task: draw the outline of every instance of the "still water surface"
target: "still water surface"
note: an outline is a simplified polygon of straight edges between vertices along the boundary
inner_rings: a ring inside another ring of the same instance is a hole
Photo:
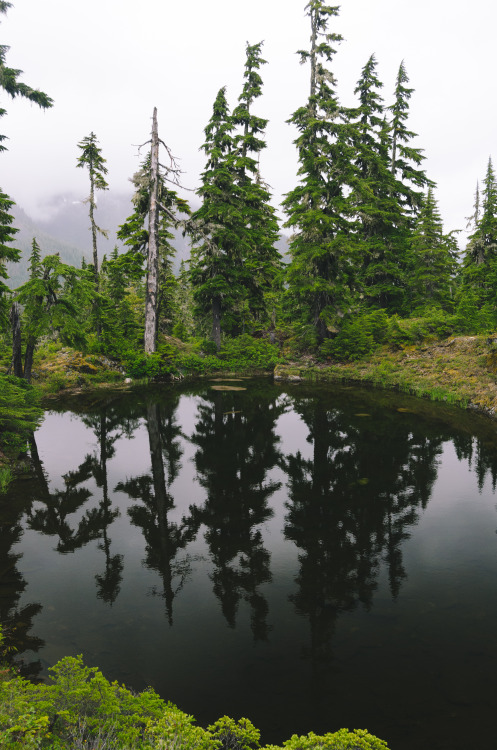
[[[31,445],[32,469],[0,502],[1,621],[8,622],[23,654],[26,673],[47,675],[47,668],[64,655],[83,654],[87,664],[99,666],[106,676],[139,690],[149,685],[205,725],[224,714],[249,717],[262,731],[262,742],[280,742],[293,734],[365,727],[389,742],[392,750],[494,748],[497,699],[497,517],[496,505],[497,445],[494,425],[396,395],[342,388],[283,387],[256,379],[228,383],[246,390],[216,391],[218,383],[140,390],[100,401],[72,402],[48,412]]]

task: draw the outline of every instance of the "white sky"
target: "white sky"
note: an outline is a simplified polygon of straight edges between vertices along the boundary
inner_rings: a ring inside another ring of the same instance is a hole
[[[308,93],[308,69],[299,65],[296,50],[308,46],[309,24],[304,14],[305,0],[83,0],[14,0],[14,7],[1,19],[0,43],[11,45],[6,64],[24,70],[23,81],[48,93],[55,101],[54,108],[45,112],[23,100],[1,100],[9,113],[0,121],[0,132],[9,135],[9,152],[0,156],[2,188],[31,213],[52,193],[73,190],[87,193],[87,174],[76,167],[77,142],[94,130],[108,162],[110,189],[121,191],[128,188],[127,181],[138,165],[136,145],[148,140],[153,106],[158,108],[160,135],[181,160],[184,184],[195,189],[205,156],[199,150],[217,90],[225,84],[232,107],[241,91],[246,40],[253,44],[264,39],[264,96],[258,101],[258,114],[271,120],[267,132],[268,147],[261,158],[262,173],[278,199],[295,184],[297,161],[292,141],[296,134],[284,123],[295,109],[305,103]],[[413,94],[409,126],[420,135],[415,145],[425,149],[427,174],[438,184],[437,194],[446,230],[465,227],[465,217],[470,214],[476,180],[483,177],[489,155],[494,154],[497,101],[494,92],[497,4],[486,0],[415,0],[344,0],[333,30],[345,37],[335,57],[334,70],[343,104],[354,104],[353,88],[368,57],[375,52],[386,105],[390,103],[399,62],[404,58]]]

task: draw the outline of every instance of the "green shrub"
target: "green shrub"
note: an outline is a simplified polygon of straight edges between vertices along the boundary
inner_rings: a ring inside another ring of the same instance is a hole
[[[440,308],[431,308],[423,310],[423,317],[401,318],[397,316],[390,317],[387,338],[387,343],[399,346],[410,345],[414,345],[422,342],[444,338],[454,333],[457,329],[457,320],[455,315],[448,313]]]
[[[260,747],[260,733],[248,719],[242,718],[237,722],[228,716],[224,716],[208,727],[208,732],[215,741],[220,750],[253,750]]]
[[[29,432],[35,430],[42,416],[42,412],[38,405],[38,395],[34,388],[24,380],[11,376],[0,375],[0,449],[12,457],[25,450],[26,442]]]
[[[365,322],[365,318],[361,317],[354,320],[350,320],[346,321],[335,338],[326,340],[320,347],[320,356],[327,358],[334,358],[340,360],[357,360],[367,356],[373,352],[377,345]]]
[[[150,688],[137,695],[116,682],[109,682],[97,668],[84,666],[82,656],[64,658],[51,669],[50,683],[33,684],[18,676],[9,674],[0,681],[0,747],[12,750],[74,750],[79,749],[106,750],[256,750],[259,746],[260,733],[248,719],[242,718],[238,722],[225,715],[206,729],[195,726],[195,720],[172,704],[164,701]],[[344,729],[338,732],[321,736],[310,734],[304,737],[295,736],[283,744],[283,749],[268,745],[267,750],[389,750],[386,744],[364,730],[349,731]],[[2,654],[2,640],[0,627],[0,658]]]
[[[372,735],[366,730],[356,730],[350,731],[346,729],[342,729],[337,732],[323,735],[317,735],[313,733],[299,737],[295,735],[289,740],[283,743],[284,750],[388,750],[387,744],[383,741]],[[281,750],[275,746],[267,746],[264,750]]]
[[[219,354],[219,358],[228,364],[229,369],[237,371],[257,369],[258,370],[272,370],[277,363],[281,361],[281,357],[278,347],[265,339],[255,339],[248,334],[243,334],[235,338],[225,340]]]
[[[0,494],[5,494],[12,480],[12,472],[9,466],[0,466]]]
[[[128,376],[137,379],[149,378],[150,379],[159,379],[178,372],[177,350],[169,344],[163,344],[156,352],[149,354],[143,352],[127,351],[123,358],[123,365]]]
[[[383,309],[375,310],[366,315],[361,318],[364,322],[364,326],[367,332],[372,336],[375,343],[379,344],[383,344],[388,336],[389,326],[389,317]]]
[[[188,341],[189,337],[188,332],[186,325],[182,322],[177,322],[173,327],[172,331],[172,335],[177,338],[184,342]]]
[[[66,387],[67,383],[67,378],[63,373],[59,372],[55,372],[50,374],[46,381],[44,386],[46,391],[49,393],[58,393]]]

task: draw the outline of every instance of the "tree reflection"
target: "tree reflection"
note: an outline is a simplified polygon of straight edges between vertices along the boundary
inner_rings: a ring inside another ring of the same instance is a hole
[[[105,553],[105,571],[95,576],[98,597],[111,605],[119,594],[123,567],[123,556],[118,554],[111,555],[111,541],[108,534],[109,527],[120,515],[119,509],[112,507],[108,490],[108,461],[115,455],[115,443],[125,434],[130,437],[134,426],[126,421],[123,425],[121,416],[106,406],[98,414],[86,414],[82,419],[83,424],[94,431],[98,448],[92,453],[88,454],[78,468],[63,475],[64,488],[50,491],[38,453],[33,435],[31,447],[31,456],[40,484],[39,499],[43,505],[27,515],[28,527],[44,534],[59,537],[55,550],[60,553],[72,553],[93,541],[99,541],[98,549]],[[92,478],[103,494],[97,505],[86,510],[76,525],[72,518],[92,498],[92,492],[82,485]]]
[[[179,523],[171,522],[167,517],[175,507],[174,500],[168,489],[178,474],[182,453],[180,441],[182,433],[175,416],[180,395],[176,394],[163,404],[150,400],[146,406],[146,419],[151,459],[152,475],[144,475],[119,483],[115,490],[125,492],[138,502],[128,510],[132,523],[142,529],[146,542],[146,555],[145,564],[151,569],[157,571],[162,582],[160,595],[164,598],[168,623],[173,625],[173,603],[175,597],[183,587],[192,570],[192,557],[188,555],[181,559],[177,559],[178,552],[184,549],[196,536],[200,523],[195,508],[190,508],[190,514],[183,517]],[[158,594],[158,590],[154,588],[153,593]]]
[[[267,473],[279,463],[278,438],[275,433],[275,422],[285,409],[285,404],[275,396],[262,398],[258,388],[251,386],[250,390],[239,392],[211,392],[198,406],[198,417],[192,441],[197,447],[195,463],[199,482],[206,492],[207,498],[200,512],[200,520],[208,527],[205,535],[215,567],[212,577],[214,593],[220,602],[223,614],[229,626],[234,629],[240,599],[247,601],[251,611],[251,629],[255,640],[266,640],[268,632],[268,604],[259,587],[271,581],[270,554],[264,546],[260,527],[273,516],[273,510],[268,507],[268,500],[281,485],[267,478]]]
[[[419,509],[426,507],[437,472],[437,457],[441,451],[443,436],[422,434],[414,431],[409,419],[400,420],[399,415],[376,422],[368,413],[351,413],[342,407],[328,406],[315,396],[295,398],[295,408],[309,430],[308,440],[313,446],[312,458],[304,459],[300,452],[286,457],[283,463],[288,476],[289,496],[284,536],[293,541],[301,551],[299,555],[300,571],[296,580],[298,591],[291,597],[298,613],[309,617],[311,632],[310,658],[321,663],[331,657],[331,642],[338,613],[355,609],[359,604],[370,609],[382,561],[386,563],[392,596],[397,597],[406,574],[402,558],[401,545],[410,536],[409,529],[417,522]]]
[[[42,610],[42,604],[31,602],[20,606],[20,599],[28,584],[18,566],[22,558],[22,553],[14,552],[13,548],[20,543],[24,532],[22,522],[24,513],[29,510],[36,492],[37,480],[35,476],[13,483],[13,491],[8,497],[0,494],[0,620],[3,632],[2,660],[15,665],[19,673],[25,678],[36,679],[43,668],[39,660],[29,661],[25,659],[19,659],[19,655],[27,651],[38,652],[44,645],[44,641],[32,634],[34,619]]]

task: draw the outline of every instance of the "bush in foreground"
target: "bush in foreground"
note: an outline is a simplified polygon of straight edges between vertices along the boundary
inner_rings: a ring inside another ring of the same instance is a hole
[[[235,720],[224,716],[206,729],[196,726],[194,718],[163,700],[151,689],[136,694],[115,682],[110,683],[98,669],[85,666],[80,656],[64,658],[51,669],[52,676],[50,684],[33,684],[18,676],[4,672],[0,684],[0,748],[35,750],[47,748],[54,750],[215,750],[256,750],[259,746],[260,733],[248,719]],[[287,750],[389,750],[385,743],[364,730],[350,731],[343,729],[338,732],[319,736],[312,733],[304,737],[294,736],[282,745]],[[268,746],[266,750],[282,750],[275,746]]]

